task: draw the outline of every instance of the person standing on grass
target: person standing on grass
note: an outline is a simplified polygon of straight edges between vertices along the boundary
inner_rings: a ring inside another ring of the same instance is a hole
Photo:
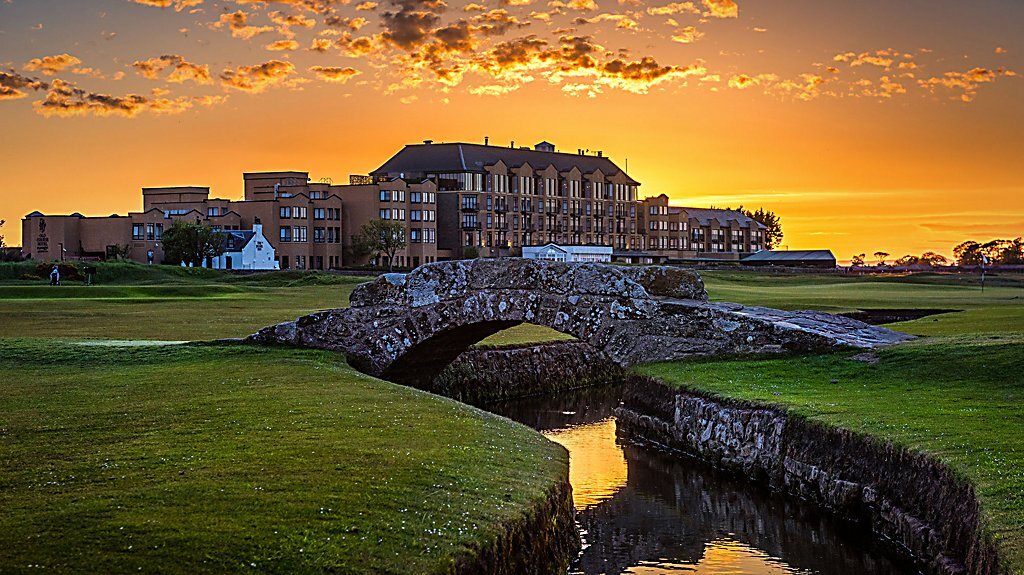
[[[58,266],[54,265],[50,273],[50,286],[60,286],[60,274]]]

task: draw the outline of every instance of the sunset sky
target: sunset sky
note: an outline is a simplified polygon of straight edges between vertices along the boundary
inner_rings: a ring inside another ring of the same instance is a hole
[[[881,249],[895,256],[932,250],[949,255],[956,242],[1024,235],[1024,4],[1018,0],[774,0],[707,0],[647,2],[628,0],[294,0],[267,2],[252,0],[0,0],[0,161],[5,185],[0,194],[0,215],[7,244],[20,244],[20,218],[32,211],[107,215],[141,208],[141,186],[210,185],[216,197],[241,197],[241,172],[295,168],[338,183],[373,170],[403,145],[426,139],[528,145],[547,139],[565,151],[602,150],[641,183],[641,196],[666,193],[680,205],[765,207],[781,214],[789,249],[831,248],[840,259]]]

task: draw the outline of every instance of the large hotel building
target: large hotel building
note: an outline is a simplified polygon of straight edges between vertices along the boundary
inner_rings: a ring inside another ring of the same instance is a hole
[[[407,146],[367,176],[351,176],[348,186],[311,181],[307,172],[243,173],[243,200],[211,198],[209,187],[142,188],[143,210],[122,216],[95,217],[30,214],[23,219],[23,254],[38,259],[75,258],[108,258],[128,247],[131,259],[144,263],[152,253],[155,264],[163,262],[162,233],[176,220],[197,221],[225,230],[248,230],[258,222],[273,245],[281,269],[326,269],[366,264],[370,256],[357,249],[361,225],[375,218],[400,222],[405,231],[406,247],[395,256],[397,267],[413,267],[438,260],[519,255],[523,246],[550,244],[611,246],[617,260],[641,263],[694,259],[732,259],[764,249],[764,226],[736,211],[670,206],[666,194],[639,200],[639,184],[603,154],[563,153],[544,141],[530,149],[465,143],[426,142]]]

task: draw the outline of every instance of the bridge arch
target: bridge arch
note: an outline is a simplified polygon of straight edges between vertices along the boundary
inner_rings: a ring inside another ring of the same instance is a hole
[[[488,336],[521,323],[539,324],[572,336],[598,350],[621,366],[696,356],[819,350],[838,346],[871,347],[908,338],[903,334],[820,312],[789,312],[730,304],[709,303],[699,274],[673,267],[629,267],[591,263],[575,264],[513,258],[433,263],[418,268],[407,274],[386,274],[355,288],[348,308],[320,312],[261,330],[249,338],[250,342],[286,344],[342,351],[358,370],[393,381],[415,385],[436,376],[464,350]]]

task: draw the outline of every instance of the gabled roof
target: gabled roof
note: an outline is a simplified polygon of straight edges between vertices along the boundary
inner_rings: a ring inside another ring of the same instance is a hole
[[[742,228],[750,228],[752,224],[759,229],[767,229],[765,225],[736,210],[731,210],[708,208],[694,208],[684,207],[680,209],[685,212],[688,218],[696,219],[702,227],[710,225],[716,220],[720,227],[728,227],[731,221],[737,221]]]
[[[474,172],[483,173],[485,167],[493,165],[500,161],[510,168],[517,168],[528,162],[534,169],[542,170],[552,165],[560,172],[567,172],[577,166],[582,173],[589,174],[599,169],[607,176],[613,176],[623,171],[607,157],[543,151],[464,143],[442,143],[407,145],[370,175],[375,176],[392,176],[400,174],[416,174],[454,172]],[[627,175],[627,184],[640,185]]]
[[[835,261],[835,257],[830,250],[813,250],[791,251],[784,251],[762,250],[744,258],[742,261],[808,261],[813,260],[830,261]]]
[[[240,251],[248,244],[255,235],[252,230],[221,230],[223,241],[224,251]]]

